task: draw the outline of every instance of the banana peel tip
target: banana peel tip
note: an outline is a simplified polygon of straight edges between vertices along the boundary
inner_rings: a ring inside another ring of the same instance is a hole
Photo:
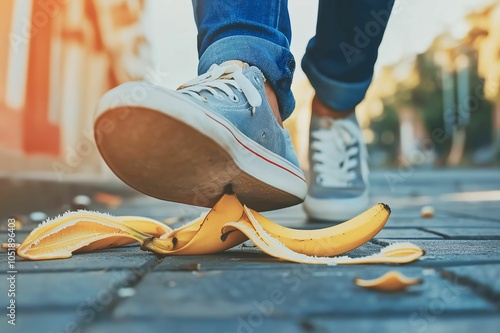
[[[391,209],[389,205],[384,203],[378,203],[383,206],[385,210],[386,210],[390,213],[391,213]]]

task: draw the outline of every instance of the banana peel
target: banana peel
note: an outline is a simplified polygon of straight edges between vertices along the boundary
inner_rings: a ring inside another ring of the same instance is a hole
[[[266,218],[257,212],[243,205],[234,194],[225,194],[209,212],[180,228],[173,230],[161,222],[146,218],[129,216],[115,217],[107,214],[85,211],[70,212],[43,223],[31,232],[25,240],[17,249],[17,255],[28,260],[39,260],[71,257],[74,252],[86,252],[140,242],[141,249],[164,255],[196,255],[222,252],[244,242],[249,239],[264,252],[279,259],[300,263],[333,265],[342,264],[387,263],[406,263],[416,260],[424,254],[423,250],[410,243],[398,243],[385,248],[378,253],[363,258],[334,257],[352,250],[369,241],[382,229],[390,215],[390,208],[384,204],[378,204],[350,220],[336,226],[314,230],[297,230],[284,227]]]
[[[168,226],[154,220],[142,217],[134,217],[130,216],[116,217],[106,214],[79,210],[75,212],[68,212],[52,220],[47,220],[34,229],[22,243],[17,248],[17,255],[22,258],[32,260],[59,259],[71,257],[73,252],[87,252],[139,242],[141,243],[153,236],[159,236],[171,230]]]

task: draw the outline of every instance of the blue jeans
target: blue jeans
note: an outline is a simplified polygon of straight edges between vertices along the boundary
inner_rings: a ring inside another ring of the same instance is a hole
[[[195,19],[198,29],[199,74],[205,73],[212,64],[219,64],[228,60],[241,60],[260,69],[276,93],[283,121],[290,116],[295,106],[291,85],[296,62],[290,51],[291,31],[287,0],[193,0]],[[372,78],[374,65],[377,58],[378,51],[394,0],[320,0],[319,5],[316,34],[309,42],[302,63],[302,67],[316,92],[316,96],[330,108],[340,111],[352,110],[364,97]]]

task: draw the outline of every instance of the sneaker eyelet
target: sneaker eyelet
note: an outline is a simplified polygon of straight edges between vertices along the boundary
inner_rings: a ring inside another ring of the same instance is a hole
[[[234,103],[238,103],[240,100],[238,96],[235,95],[230,98]]]
[[[264,130],[261,135],[262,139],[265,139],[266,137],[266,133]]]
[[[259,85],[261,84],[261,80],[258,76],[254,76],[253,78],[254,82],[258,84]]]

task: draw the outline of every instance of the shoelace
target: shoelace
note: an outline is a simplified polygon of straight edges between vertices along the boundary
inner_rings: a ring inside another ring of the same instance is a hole
[[[311,136],[313,140],[311,147],[314,151],[311,157],[313,161],[313,171],[318,174],[316,181],[324,186],[331,187],[347,187],[352,186],[352,181],[357,177],[354,168],[361,162],[357,159],[352,157],[356,156],[359,152],[359,141],[358,136],[359,128],[353,123],[347,120],[338,120],[324,118],[324,120],[329,122],[328,127],[311,132]]]
[[[179,92],[187,94],[202,101],[206,102],[206,98],[199,94],[204,90],[221,100],[223,97],[220,92],[224,93],[226,96],[234,102],[239,102],[238,96],[234,93],[233,89],[235,89],[243,93],[243,94],[252,108],[250,113],[254,114],[257,107],[261,105],[262,101],[261,95],[257,89],[242,72],[242,68],[237,65],[220,66],[215,64],[209,68],[207,72],[184,84],[178,88]]]

